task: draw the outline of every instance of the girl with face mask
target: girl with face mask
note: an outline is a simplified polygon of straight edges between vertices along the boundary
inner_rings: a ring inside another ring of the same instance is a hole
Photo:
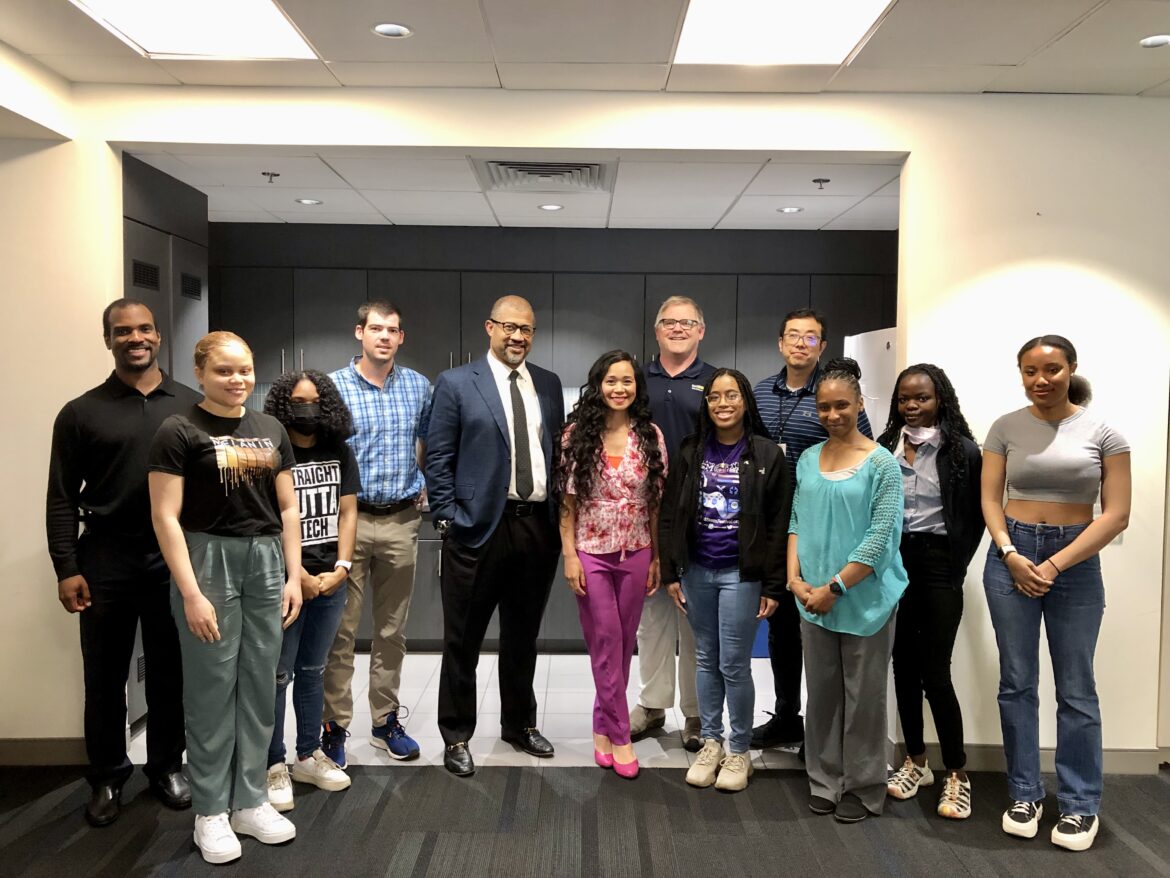
[[[321,721],[323,706],[323,671],[346,604],[346,582],[355,545],[357,516],[356,496],[360,486],[357,462],[345,439],[353,432],[351,416],[330,377],[313,369],[284,374],[273,384],[265,400],[264,410],[285,425],[297,460],[292,474],[300,511],[302,560],[299,578],[303,601],[302,613],[285,632],[278,664],[274,730],[268,753],[268,801],[278,812],[294,808],[292,780],[328,791],[343,790],[351,784],[348,775],[323,753],[321,746]],[[296,718],[296,758],[287,766],[284,733],[286,693],[290,681],[293,685],[293,705]]]

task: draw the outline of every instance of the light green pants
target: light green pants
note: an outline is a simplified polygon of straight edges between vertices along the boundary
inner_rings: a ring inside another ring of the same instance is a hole
[[[188,764],[194,813],[206,816],[236,809],[255,807],[266,802],[266,756],[273,729],[277,663],[282,643],[281,612],[284,567],[280,536],[224,537],[199,533],[185,534],[193,569],[201,591],[215,608],[221,640],[210,643],[200,642],[188,629],[181,595],[172,582],[171,604],[181,644]]]

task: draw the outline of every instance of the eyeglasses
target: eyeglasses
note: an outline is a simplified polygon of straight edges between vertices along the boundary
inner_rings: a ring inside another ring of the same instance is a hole
[[[531,325],[508,322],[502,322],[489,317],[488,320],[502,328],[505,334],[512,337],[518,330],[524,338],[528,339],[532,338],[535,332],[535,327]]]
[[[700,325],[700,321],[692,319],[663,318],[658,321],[658,327],[669,330],[676,327],[680,327],[685,330],[689,331]]]
[[[743,395],[737,391],[729,391],[725,393],[709,393],[705,398],[708,405],[716,405],[723,401],[733,404],[743,401]]]
[[[814,333],[803,334],[793,331],[784,333],[782,337],[785,342],[791,345],[795,345],[803,341],[809,348],[816,347],[820,343],[822,339]]]

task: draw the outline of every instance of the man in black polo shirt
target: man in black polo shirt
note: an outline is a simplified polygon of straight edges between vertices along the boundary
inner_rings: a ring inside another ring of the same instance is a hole
[[[693,631],[663,588],[645,602],[637,634],[641,688],[637,704],[630,711],[631,737],[636,738],[665,724],[666,712],[675,704],[675,650],[678,643],[679,704],[684,716],[683,742],[687,750],[698,751],[702,745],[696,686],[696,664]],[[705,331],[702,311],[692,298],[673,296],[664,301],[655,319],[655,333],[660,352],[658,357],[647,364],[645,373],[653,420],[662,431],[668,455],[672,457],[685,437],[695,432],[704,388],[715,368],[699,359],[698,348]]]
[[[164,374],[156,361],[161,339],[151,312],[142,302],[119,298],[103,312],[103,335],[114,360],[114,370],[105,382],[65,405],[54,423],[47,498],[47,532],[49,549],[59,582],[59,600],[69,613],[79,613],[85,688],[84,726],[92,794],[84,813],[93,826],[109,825],[119,816],[121,788],[133,771],[125,746],[126,703],[125,692],[137,625],[141,619],[146,668],[146,692],[149,715],[146,771],[152,791],[167,806],[178,809],[190,807],[189,787],[180,769],[185,743],[182,701],[182,671],[177,635],[169,604],[169,575],[152,530],[147,482],[147,455],[156,430],[167,416],[190,409],[201,397]],[[79,522],[84,524],[84,533],[78,538]]]
[[[826,439],[827,435],[817,416],[815,389],[820,376],[819,360],[826,347],[826,326],[824,316],[812,309],[803,308],[787,313],[781,325],[778,344],[785,366],[780,372],[759,382],[754,389],[759,412],[772,439],[782,447],[790,471],[789,488],[795,490],[797,461],[806,449]],[[798,612],[793,599],[780,600],[777,611],[769,618],[769,650],[775,688],[775,712],[769,721],[753,729],[752,748],[765,748],[785,744],[802,744],[805,735],[801,714],[801,681],[803,661]],[[858,428],[865,436],[872,438],[871,426],[863,409],[858,417]]]

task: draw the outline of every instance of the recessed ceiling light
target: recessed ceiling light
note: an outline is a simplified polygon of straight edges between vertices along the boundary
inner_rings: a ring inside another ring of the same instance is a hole
[[[317,59],[317,55],[272,0],[202,0],[197,4],[175,0],[69,0],[76,6],[133,49],[146,57],[168,60]]]
[[[295,199],[295,203],[307,206],[318,206],[324,203],[320,200],[309,198],[299,198]]]
[[[1142,48],[1158,48],[1170,45],[1170,34],[1163,34],[1159,35],[1151,35],[1139,41]]]
[[[372,31],[382,37],[393,39],[400,39],[409,37],[414,33],[411,29],[404,25],[393,23],[381,23],[373,26]]]
[[[547,211],[558,211],[563,209],[563,205],[550,203],[539,205],[539,209]]]
[[[837,0],[831,3],[808,0],[804,2],[777,2],[773,0],[690,0],[674,59],[675,64],[774,65],[839,65],[847,59],[891,3],[887,0]]]
[[[785,214],[793,214],[798,213],[803,211],[805,209],[803,207],[793,206],[786,206],[777,208],[777,212]]]

